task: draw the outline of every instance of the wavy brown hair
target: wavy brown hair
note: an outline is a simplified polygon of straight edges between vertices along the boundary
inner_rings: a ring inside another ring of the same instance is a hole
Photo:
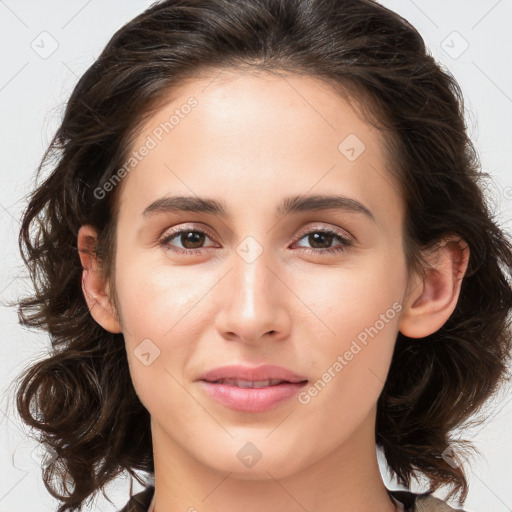
[[[75,511],[124,470],[141,482],[135,471],[154,472],[149,414],[138,398],[131,382],[122,334],[110,334],[92,319],[81,289],[82,269],[77,249],[77,234],[81,225],[92,224],[99,233],[97,252],[110,281],[115,260],[116,226],[119,187],[102,197],[94,193],[120,169],[145,118],[168,101],[173,88],[202,73],[230,69],[248,72],[294,73],[315,77],[335,86],[342,96],[356,99],[367,120],[383,132],[389,155],[389,167],[398,178],[405,207],[404,248],[409,269],[422,269],[422,254],[453,233],[466,241],[470,249],[470,260],[456,309],[444,326],[432,335],[417,341],[398,334],[388,379],[378,400],[376,438],[398,483],[410,487],[411,479],[424,475],[430,483],[429,493],[448,483],[464,504],[468,489],[463,465],[452,464],[467,442],[453,433],[469,421],[507,380],[512,345],[510,331],[512,248],[510,239],[498,225],[482,191],[485,177],[465,125],[462,93],[454,77],[434,61],[418,32],[404,18],[370,0],[168,0],[156,3],[118,30],[72,91],[61,123],[38,168],[38,179],[46,166],[51,171],[30,195],[19,235],[20,249],[34,286],[34,294],[18,301],[20,323],[47,331],[52,341],[50,354],[20,374],[15,403],[22,418],[38,435],[57,455],[42,471],[48,491],[62,502],[57,512]]]

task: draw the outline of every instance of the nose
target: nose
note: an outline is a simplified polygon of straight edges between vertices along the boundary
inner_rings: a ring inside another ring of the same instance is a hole
[[[222,306],[216,318],[216,328],[225,340],[235,340],[247,343],[253,343],[267,338],[275,340],[286,338],[289,334],[291,325],[290,310],[288,305],[293,295],[287,288],[274,260],[264,252],[254,261],[248,262],[238,255],[234,255],[234,266],[223,281],[222,293],[224,298],[221,302]]]

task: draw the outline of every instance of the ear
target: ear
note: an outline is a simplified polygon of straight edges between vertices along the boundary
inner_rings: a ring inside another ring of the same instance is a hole
[[[83,268],[82,277],[82,289],[91,314],[96,322],[109,332],[116,333],[122,332],[122,327],[119,321],[117,313],[109,300],[109,288],[102,273],[101,264],[96,254],[97,238],[96,230],[92,226],[84,225],[79,229],[77,242],[80,260]]]
[[[456,238],[448,238],[433,252],[429,254],[426,258],[429,265],[425,268],[425,276],[415,275],[412,290],[407,300],[400,320],[399,329],[401,333],[410,338],[422,338],[434,333],[444,325],[455,309],[459,296],[463,278],[466,272],[469,260],[470,251],[466,241]]]

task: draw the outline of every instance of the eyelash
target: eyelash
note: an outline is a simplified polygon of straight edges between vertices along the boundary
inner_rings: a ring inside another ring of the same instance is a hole
[[[306,237],[314,233],[318,233],[332,235],[341,242],[341,245],[325,249],[314,249],[302,248],[306,253],[315,255],[328,253],[327,254],[341,253],[341,252],[345,251],[353,245],[352,241],[335,230],[328,228],[321,228],[308,231],[295,241],[294,244]],[[185,249],[178,248],[168,245],[171,240],[184,233],[190,233],[190,232],[203,234],[212,239],[213,238],[208,232],[198,229],[185,228],[169,233],[159,241],[159,245],[163,246],[167,249],[178,254],[187,255],[199,252],[203,249],[209,249],[211,248]]]

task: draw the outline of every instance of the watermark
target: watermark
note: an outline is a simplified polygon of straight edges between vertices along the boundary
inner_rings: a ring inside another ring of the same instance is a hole
[[[32,41],[30,45],[32,49],[39,57],[43,59],[47,59],[58,49],[59,45],[58,41],[47,31],[43,31],[35,37]]]
[[[121,168],[120,168],[101,186],[96,187],[93,193],[94,197],[100,200],[104,198],[108,192],[111,192],[119,182],[149,154],[163,139],[165,135],[170,133],[198,104],[197,98],[191,97],[184,104],[174,110],[174,114],[170,116],[168,120],[160,123],[157,127],[152,130],[151,134],[147,136],[143,144],[136,150],[132,151]]]
[[[322,375],[316,382],[297,395],[297,400],[304,405],[308,404],[312,398],[318,395],[337,374],[341,372],[346,365],[368,344],[369,337],[372,339],[403,309],[401,303],[395,302],[386,312],[380,315],[378,320],[371,326],[366,328],[357,335],[357,339],[352,340],[350,347],[343,355],[338,355],[336,360]]]
[[[237,253],[246,263],[251,264],[261,255],[263,251],[263,247],[257,242],[255,238],[251,236],[248,236],[237,246],[236,251]]]
[[[247,442],[237,453],[237,457],[247,468],[251,468],[262,458],[262,454],[260,450],[251,442]]]
[[[507,210],[511,207],[512,201],[512,185],[505,183],[497,177],[494,177],[485,183],[484,192],[487,201],[491,204],[493,208],[502,210],[503,211]]]
[[[362,140],[354,134],[350,134],[338,145],[338,149],[349,161],[353,162],[365,151],[366,147]]]
[[[54,462],[58,457],[57,453],[48,443],[43,441],[43,442],[36,446],[36,447],[31,453],[31,458],[41,467],[45,468]]]
[[[459,467],[464,465],[466,460],[468,459],[468,455],[458,453],[452,444],[451,444],[442,452],[441,457],[453,468]]]
[[[441,47],[452,59],[456,60],[469,48],[469,44],[467,40],[457,31],[452,31],[441,43]]]
[[[141,343],[137,345],[133,352],[135,356],[140,362],[146,366],[151,365],[160,355],[160,350],[158,346],[149,338],[145,338]]]

